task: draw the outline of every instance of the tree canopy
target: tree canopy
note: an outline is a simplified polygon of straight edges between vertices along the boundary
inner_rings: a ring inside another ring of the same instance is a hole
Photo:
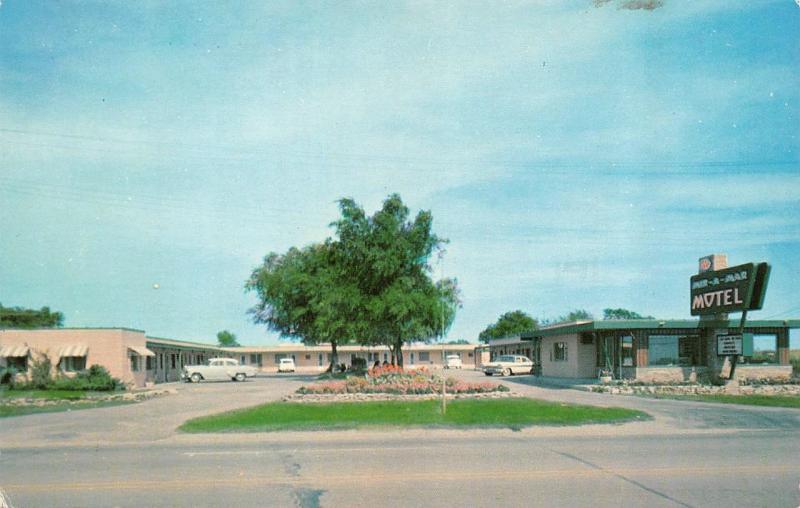
[[[217,333],[218,346],[222,347],[239,347],[240,345],[237,340],[236,335],[232,333],[227,330],[223,330]]]
[[[385,200],[381,209],[370,217],[350,198],[339,201],[341,218],[333,223],[335,237],[301,249],[293,248],[283,255],[272,253],[266,256],[262,265],[254,270],[245,288],[258,294],[258,303],[251,310],[255,320],[286,337],[302,340],[306,344],[331,343],[333,365],[337,362],[336,347],[352,340],[367,345],[388,344],[397,363],[402,364],[402,343],[414,340],[423,340],[442,335],[453,322],[458,304],[458,289],[455,279],[445,279],[434,283],[430,276],[429,257],[444,242],[431,232],[432,218],[430,212],[420,211],[412,221],[399,195],[393,194]]]
[[[49,307],[45,306],[38,310],[19,307],[4,307],[0,303],[0,328],[20,328],[24,329],[41,328],[55,328],[63,326],[64,318],[62,312],[51,312]]]
[[[576,309],[569,312],[554,319],[550,320],[545,320],[542,324],[549,325],[586,320],[590,320],[594,319],[591,313],[583,309]]]
[[[513,336],[525,332],[537,329],[538,325],[536,320],[521,310],[507,312],[499,317],[496,323],[488,325],[479,335],[479,341],[487,342],[491,339]]]
[[[654,316],[643,316],[636,312],[629,310],[621,308],[614,309],[610,308],[603,309],[603,320],[618,320],[641,319],[654,319]]]

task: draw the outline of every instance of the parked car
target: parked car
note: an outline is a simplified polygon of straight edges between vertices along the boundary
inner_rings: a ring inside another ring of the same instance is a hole
[[[484,365],[484,374],[488,376],[499,374],[505,376],[516,374],[528,374],[532,373],[533,367],[533,362],[525,356],[515,355],[501,355],[494,360]]]
[[[453,368],[456,369],[462,369],[462,363],[461,359],[459,355],[447,355],[445,359],[444,368],[447,369]]]
[[[278,368],[278,372],[295,372],[295,363],[293,358],[281,358],[279,362]]]
[[[180,377],[185,381],[189,381],[197,383],[203,380],[225,380],[244,381],[246,378],[255,376],[257,371],[254,367],[240,364],[236,359],[226,358],[211,358],[203,365],[190,365],[184,366]]]

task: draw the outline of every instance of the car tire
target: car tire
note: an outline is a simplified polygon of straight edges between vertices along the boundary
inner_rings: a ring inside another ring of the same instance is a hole
[[[488,372],[483,373],[486,375],[484,376],[492,376],[492,374]]]
[[[194,383],[199,383],[203,378],[201,374],[197,373],[193,373],[190,377],[191,382]]]
[[[242,382],[246,380],[246,374],[242,373],[237,373],[234,378],[235,381]]]
[[[503,370],[503,376],[511,376],[512,374],[512,370],[509,368],[507,368]]]

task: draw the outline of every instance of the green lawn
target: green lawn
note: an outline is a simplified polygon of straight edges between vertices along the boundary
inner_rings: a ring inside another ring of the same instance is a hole
[[[107,396],[113,392],[97,392],[74,390],[13,390],[1,389],[0,394],[0,418],[4,417],[19,416],[30,414],[69,411],[112,406],[132,403],[132,401],[105,401],[91,400],[91,396],[100,395]],[[37,399],[62,402],[43,406],[27,405],[22,406],[9,404],[6,402],[15,399]]]
[[[650,395],[653,398],[662,398],[680,400],[689,400],[705,402],[712,402],[730,404],[737,404],[778,407],[800,408],[800,396],[794,396],[790,395],[782,396],[750,395],[658,395],[654,397]]]
[[[128,401],[119,400],[115,401],[92,401],[73,403],[66,402],[41,406],[32,406],[28,405],[22,406],[8,405],[0,404],[0,418],[28,415],[29,414],[71,411],[123,405],[134,403],[134,401]]]
[[[96,392],[76,390],[0,390],[0,403],[6,399],[28,398],[50,400],[79,400],[97,395],[108,395],[112,392]]]
[[[188,420],[179,429],[186,432],[254,432],[288,430],[318,430],[347,429],[363,427],[496,427],[517,428],[534,425],[577,425],[589,423],[611,423],[648,418],[647,413],[619,408],[605,408],[554,403],[530,399],[510,399],[468,400],[448,401],[446,415],[441,415],[440,402],[435,400],[405,402],[383,402],[308,404],[277,402],[240,410]]]

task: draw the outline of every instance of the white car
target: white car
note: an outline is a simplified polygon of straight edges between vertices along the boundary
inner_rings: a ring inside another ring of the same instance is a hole
[[[507,376],[515,374],[531,374],[533,369],[533,362],[525,356],[515,355],[501,355],[491,362],[484,365],[484,374],[488,376],[496,374]]]
[[[462,369],[462,363],[461,359],[459,355],[447,355],[445,358],[444,368],[447,369],[453,368],[454,369]]]
[[[205,365],[190,365],[184,366],[181,375],[182,380],[198,383],[203,380],[225,380],[244,381],[249,377],[255,377],[256,373],[256,369],[252,366],[242,365],[235,359],[227,358],[210,358]]]
[[[295,372],[295,364],[294,359],[290,358],[281,358],[279,362],[278,368],[278,372]]]

